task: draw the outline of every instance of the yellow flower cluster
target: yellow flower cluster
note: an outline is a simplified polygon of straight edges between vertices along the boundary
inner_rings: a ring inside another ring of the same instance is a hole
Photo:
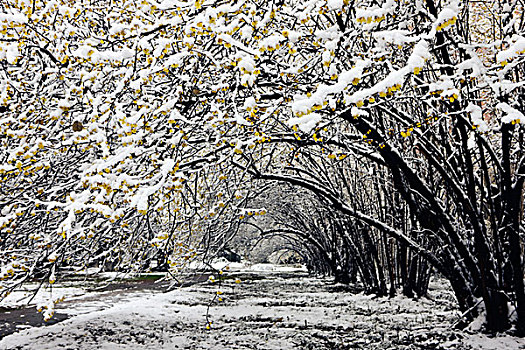
[[[459,98],[459,95],[456,93],[452,93],[452,94],[444,96],[442,94],[441,99],[443,100],[447,99],[448,101],[452,103],[453,102]]]
[[[439,31],[441,31],[445,28],[456,23],[458,17],[454,16],[452,18],[444,22],[437,26],[436,30]]]
[[[390,96],[395,92],[401,89],[402,85],[400,84],[395,84],[394,86],[388,87],[386,91],[381,91],[375,96],[379,96],[380,98],[384,98],[388,96]],[[359,108],[364,106],[365,105],[365,101],[364,100],[360,100],[355,103],[355,106]],[[376,97],[372,96],[368,98],[368,102],[371,103],[375,103],[376,101]]]
[[[240,219],[242,220],[248,216],[255,216],[264,215],[266,214],[266,210],[264,209],[260,209],[262,210],[251,210],[247,211],[243,214],[240,215],[239,218]]]
[[[364,24],[364,23],[368,24],[373,23],[378,23],[386,19],[385,15],[381,15],[383,16],[365,17],[361,17],[357,18],[357,22],[360,23]]]
[[[407,130],[403,131],[400,132],[401,136],[404,138],[408,137],[410,136],[412,131],[413,131],[413,128],[408,128]]]
[[[342,160],[346,158],[348,156],[345,154],[341,153],[337,154],[331,153],[329,154],[328,155],[328,159],[335,160],[335,159]]]

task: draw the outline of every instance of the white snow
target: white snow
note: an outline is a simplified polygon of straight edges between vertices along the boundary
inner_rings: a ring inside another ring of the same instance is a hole
[[[10,294],[0,302],[0,308],[11,308],[24,305],[33,297],[30,305],[37,305],[47,303],[50,299],[53,300],[64,298],[69,299],[73,297],[85,295],[86,293],[85,289],[78,287],[58,287],[51,290],[47,289],[40,289],[33,298],[34,290],[38,286],[35,284],[28,284],[24,288],[15,291]]]
[[[375,39],[384,42],[391,43],[397,45],[402,45],[408,43],[414,42],[420,39],[418,36],[410,36],[411,32],[407,30],[389,30],[385,31],[372,32],[372,35]]]
[[[11,23],[16,23],[18,24],[27,23],[28,20],[27,17],[15,10],[17,8],[12,8],[9,10],[13,13],[0,13],[0,22]]]
[[[272,35],[265,38],[260,41],[259,46],[262,49],[274,49],[279,47],[280,43],[284,41],[286,39],[285,38],[282,34],[278,33]]]
[[[250,267],[251,274],[240,275],[228,272],[222,282],[199,284],[165,293],[150,291],[128,293],[102,292],[77,301],[68,307],[71,317],[63,322],[39,328],[21,327],[20,331],[0,340],[0,349],[57,349],[66,347],[77,349],[246,349],[331,349],[338,348],[395,349],[432,348],[443,349],[517,349],[525,346],[525,340],[508,336],[491,337],[454,330],[451,326],[457,319],[459,313],[454,310],[454,301],[445,282],[439,279],[431,282],[430,299],[413,300],[400,296],[388,298],[347,291],[343,285],[335,285],[328,280],[305,277],[304,273],[283,275],[281,267],[269,264],[257,264]],[[235,282],[239,277],[244,281],[240,284]],[[247,268],[247,264],[241,264],[239,268]]]
[[[312,129],[314,129],[318,122],[322,120],[322,119],[321,115],[314,113],[312,113],[301,117],[297,117],[291,118],[286,122],[289,126],[297,125],[300,130],[305,133],[309,133]]]
[[[20,56],[20,54],[17,43],[13,43],[3,47],[0,51],[0,58],[6,58],[7,62],[11,64],[15,64],[17,60]]]
[[[329,10],[341,10],[344,4],[343,0],[327,0],[327,6]]]
[[[514,122],[523,123],[525,122],[525,118],[524,116],[519,110],[515,109],[508,104],[503,102],[496,104],[496,108],[502,111],[503,113],[501,120],[504,123],[509,123]]]
[[[396,0],[388,0],[383,3],[381,7],[375,6],[367,8],[356,8],[356,16],[357,20],[369,25],[365,25],[365,28],[373,24],[374,21],[380,21],[385,18],[385,16],[394,12],[396,8]]]
[[[456,17],[458,13],[458,7],[456,3],[454,3],[443,9],[438,15],[438,17],[434,24],[434,29],[441,30],[441,28],[445,28],[448,25],[453,24],[451,23]]]
[[[481,132],[485,132],[488,131],[488,126],[483,117],[481,107],[471,103],[469,103],[468,107],[467,105],[466,111],[470,113],[471,117],[472,124],[478,127],[478,128]]]
[[[525,38],[518,35],[514,35],[511,39],[513,43],[512,43],[508,49],[498,52],[496,56],[496,60],[498,63],[505,64],[510,60],[524,53],[525,53]]]
[[[291,106],[293,114],[298,115],[309,114],[314,106],[323,106],[325,101],[331,96],[338,94],[344,91],[353,84],[357,83],[362,76],[364,71],[372,62],[368,60],[361,60],[356,62],[355,66],[351,69],[340,73],[336,84],[331,85],[321,84],[313,94],[309,97],[302,95],[295,95]]]
[[[254,97],[253,96],[249,96],[245,101],[243,108],[244,109],[249,111],[250,110],[254,107],[256,106],[256,101]]]

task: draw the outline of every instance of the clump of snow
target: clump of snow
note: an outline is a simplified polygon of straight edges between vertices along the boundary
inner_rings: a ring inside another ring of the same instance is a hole
[[[305,133],[308,133],[316,127],[316,126],[322,119],[321,115],[315,113],[311,113],[302,117],[297,117],[291,118],[285,123],[291,126],[296,125],[297,125],[300,130]]]
[[[12,13],[0,13],[0,22],[15,24],[22,24],[27,23],[28,20],[26,16],[16,10],[16,6],[8,10]]]
[[[433,25],[433,29],[437,31],[441,31],[451,25],[455,24],[457,20],[457,16],[459,12],[459,4],[457,0],[454,0],[448,4],[442,9]]]
[[[407,30],[401,30],[392,30],[373,32],[372,35],[374,38],[380,42],[386,43],[390,43],[396,45],[405,45],[403,44],[414,42],[420,39],[418,36],[408,36],[412,33]]]
[[[415,45],[412,53],[407,61],[407,65],[397,70],[391,72],[382,80],[375,85],[367,89],[359,90],[352,94],[345,95],[344,100],[347,105],[351,104],[355,104],[359,107],[363,105],[363,101],[374,97],[375,95],[384,96],[388,93],[393,92],[400,89],[407,75],[412,73],[419,74],[423,68],[427,59],[431,57],[428,48],[428,43],[424,38]]]
[[[361,60],[356,62],[355,66],[351,69],[340,73],[336,83],[332,85],[321,84],[313,94],[309,97],[302,95],[298,95],[294,96],[294,100],[291,107],[294,114],[300,116],[310,113],[314,110],[320,109],[327,104],[324,104],[330,96],[343,92],[351,86],[358,84],[363,75],[364,70],[372,63],[368,60]]]
[[[479,131],[484,132],[488,131],[488,126],[483,117],[481,107],[471,103],[470,102],[466,109],[467,112],[470,113],[472,124],[477,127]]]
[[[172,66],[175,68],[182,64],[185,57],[186,58],[189,54],[190,53],[186,51],[182,51],[172,55],[170,55],[169,59],[168,57],[164,64],[166,66]]]
[[[96,47],[88,45],[82,45],[72,52],[73,56],[84,59],[89,60],[94,63],[97,63],[101,61],[120,61],[134,57],[135,52],[128,48],[124,48],[119,51],[99,51]]]
[[[301,32],[290,30],[283,30],[282,35],[287,38],[290,42],[294,43],[298,41],[303,35]]]
[[[429,91],[432,93],[440,93],[444,91],[445,90],[453,89],[454,88],[454,84],[452,80],[448,79],[444,80],[441,80],[434,82],[429,85]]]
[[[0,59],[1,59],[5,58],[9,64],[15,64],[20,56],[21,56],[19,51],[18,44],[14,42],[12,43],[2,47],[0,47]]]
[[[329,65],[332,59],[332,55],[331,51],[327,50],[325,50],[322,55],[322,61],[324,65]]]
[[[307,272],[306,266],[300,264],[294,265],[285,265],[265,263],[259,263],[248,266],[241,271],[246,272]]]
[[[505,50],[498,52],[496,56],[496,61],[503,65],[507,64],[508,62],[518,56],[518,55],[525,54],[525,38],[519,35],[514,35],[511,39],[512,44],[510,44],[509,48]]]
[[[354,106],[353,108],[352,106],[351,112],[352,116],[357,117],[365,117],[369,115],[369,114],[366,110],[360,109]]]
[[[243,104],[243,109],[249,111],[256,106],[256,101],[254,97],[252,95],[245,100],[244,106]]]
[[[355,12],[357,21],[359,23],[367,24],[369,25],[375,22],[380,22],[384,20],[386,16],[394,12],[396,8],[396,0],[387,0],[381,7],[377,6],[366,8],[356,8]]]
[[[525,122],[525,118],[523,114],[518,110],[512,107],[506,103],[501,102],[496,105],[496,108],[502,111],[503,113],[502,117],[501,119],[502,123],[515,123],[513,124],[521,123]]]
[[[329,10],[341,10],[344,4],[344,1],[342,0],[327,0],[327,6]]]
[[[285,39],[285,38],[282,34],[278,33],[269,36],[263,39],[259,42],[259,48],[261,51],[278,49],[281,45],[281,44]]]
[[[247,56],[242,57],[239,62],[237,66],[241,72],[242,73],[251,73],[255,70],[256,64],[254,60],[251,56],[245,55]]]
[[[429,46],[427,40],[420,40],[414,47],[413,51],[407,62],[408,67],[412,70],[420,69],[425,65],[425,61],[431,57],[429,50]]]

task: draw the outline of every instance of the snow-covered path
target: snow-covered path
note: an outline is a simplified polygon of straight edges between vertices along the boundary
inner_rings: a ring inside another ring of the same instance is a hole
[[[235,283],[236,276],[232,275],[219,286],[218,282],[195,285],[164,293],[145,292],[127,296],[125,301],[112,300],[113,306],[102,310],[82,313],[51,326],[27,329],[6,337],[0,341],[0,349],[202,349],[471,349],[508,349],[525,347],[525,341],[509,337],[489,338],[453,330],[449,327],[457,318],[452,297],[437,283],[433,283],[432,295],[437,301],[425,299],[415,301],[400,297],[390,299],[350,293],[326,280],[310,278],[297,274],[259,273],[252,275],[241,275],[242,284]],[[207,330],[206,315],[209,302],[209,317],[212,326]]]

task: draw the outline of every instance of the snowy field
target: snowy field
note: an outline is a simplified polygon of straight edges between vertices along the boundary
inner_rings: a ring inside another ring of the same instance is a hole
[[[77,296],[57,307],[57,313],[69,313],[69,318],[61,322],[43,327],[25,328],[0,340],[0,349],[229,349],[499,349],[525,349],[525,340],[507,336],[493,338],[452,329],[451,325],[459,319],[453,298],[440,281],[432,282],[430,299],[415,301],[401,297],[390,299],[351,293],[347,288],[333,284],[328,280],[308,277],[302,270],[281,269],[260,265],[248,270],[226,273],[223,281],[207,282],[169,291],[146,289],[129,291],[115,290],[78,296],[78,290],[64,290]]]

